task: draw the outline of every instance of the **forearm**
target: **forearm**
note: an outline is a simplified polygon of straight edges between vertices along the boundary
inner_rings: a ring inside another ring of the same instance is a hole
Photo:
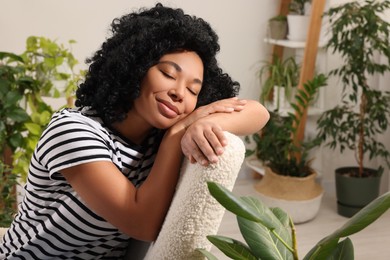
[[[269,114],[265,107],[256,101],[252,100],[247,100],[247,104],[245,106],[243,110],[230,113],[215,113],[208,116],[205,120],[210,120],[212,121],[221,127],[223,131],[227,131],[237,135],[247,135],[252,134],[260,130],[267,122],[269,118]]]

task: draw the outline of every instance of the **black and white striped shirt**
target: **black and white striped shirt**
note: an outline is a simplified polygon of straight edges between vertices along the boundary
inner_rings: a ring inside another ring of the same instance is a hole
[[[36,148],[30,165],[28,179],[25,189],[25,196],[13,223],[0,244],[0,259],[119,259],[124,255],[129,237],[121,232],[87,207],[59,171],[68,167],[95,161],[112,161],[117,167],[135,186],[139,186],[146,178],[152,166],[160,141],[161,133],[157,130],[152,132],[142,147],[131,143],[114,131],[104,125],[94,112],[88,110],[64,109],[54,114],[50,124],[42,135]]]

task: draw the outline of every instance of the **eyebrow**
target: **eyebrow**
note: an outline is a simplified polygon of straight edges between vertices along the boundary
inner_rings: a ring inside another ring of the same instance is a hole
[[[168,64],[174,67],[178,72],[182,72],[182,68],[176,63],[171,61],[159,61],[158,64],[163,63]],[[193,82],[196,83],[198,83],[202,85],[202,81],[200,79],[196,78],[194,78]]]

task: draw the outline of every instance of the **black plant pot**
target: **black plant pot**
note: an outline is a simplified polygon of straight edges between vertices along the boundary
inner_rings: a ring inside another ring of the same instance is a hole
[[[372,201],[379,196],[379,192],[380,186],[381,176],[375,173],[378,170],[365,168],[366,171],[372,173],[370,177],[365,177],[361,178],[355,177],[351,177],[348,173],[352,171],[357,171],[357,167],[343,167],[335,170],[336,182],[336,186],[337,206],[338,214],[347,217],[351,217],[355,214],[361,209]]]

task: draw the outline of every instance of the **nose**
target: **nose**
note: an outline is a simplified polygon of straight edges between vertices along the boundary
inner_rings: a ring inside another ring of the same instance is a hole
[[[178,102],[182,102],[184,97],[184,87],[182,86],[178,86],[173,88],[172,88],[168,91],[168,95],[172,98],[173,101]]]

